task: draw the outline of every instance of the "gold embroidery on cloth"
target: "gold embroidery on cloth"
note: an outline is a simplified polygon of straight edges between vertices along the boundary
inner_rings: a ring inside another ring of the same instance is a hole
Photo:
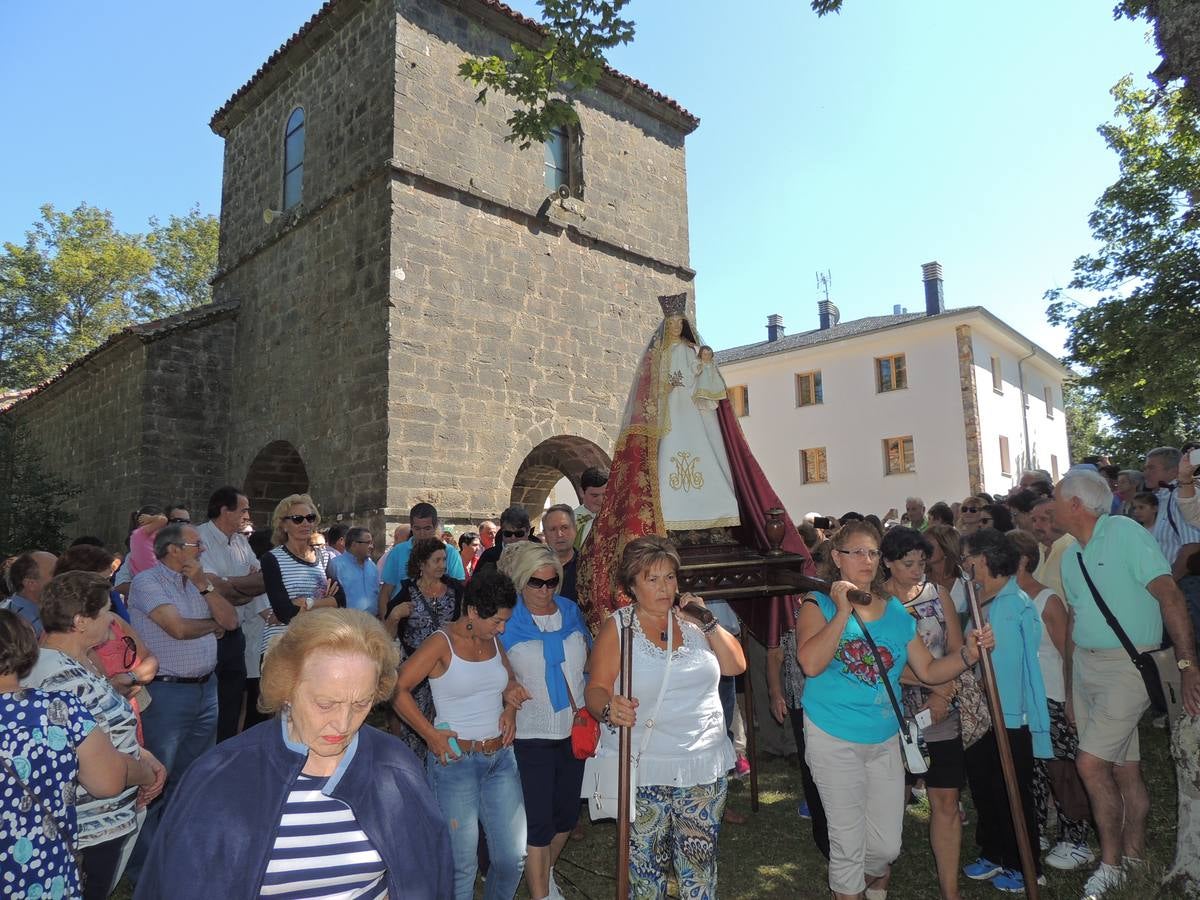
[[[703,488],[705,478],[698,468],[700,458],[687,451],[680,450],[670,458],[670,462],[674,464],[676,471],[668,476],[668,482],[671,489],[677,491],[690,492],[693,488],[698,491]]]

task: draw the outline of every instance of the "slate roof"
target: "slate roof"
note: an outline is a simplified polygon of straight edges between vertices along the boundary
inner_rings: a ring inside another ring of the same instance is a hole
[[[7,404],[0,403],[0,414],[58,382],[89,361],[131,335],[146,344],[174,332],[200,326],[232,314],[239,308],[239,302],[234,300],[207,304],[169,316],[147,322],[130,325],[113,334],[97,347],[72,362],[55,375],[33,388],[21,392]],[[10,399],[6,394],[5,400]]]
[[[308,34],[321,23],[335,14],[335,9],[347,0],[327,0],[313,16],[305,23],[264,62],[247,82],[237,89],[225,104],[214,113],[210,121],[210,126],[216,132],[218,123],[242,97],[246,95],[293,46],[303,42]],[[622,73],[606,64],[604,68],[606,74],[629,85],[679,113],[695,128],[700,120],[675,100],[655,90],[645,83]],[[475,5],[487,8],[502,15],[540,35],[545,31],[541,24],[525,16],[498,0],[465,0],[462,5]]]

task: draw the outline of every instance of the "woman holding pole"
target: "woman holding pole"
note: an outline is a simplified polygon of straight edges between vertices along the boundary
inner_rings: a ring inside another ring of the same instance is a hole
[[[979,646],[991,647],[991,630],[983,629],[957,653],[935,660],[916,631],[916,624],[898,599],[884,591],[879,579],[879,536],[871,525],[853,521],[838,531],[824,574],[833,583],[828,594],[815,591],[804,598],[797,629],[798,659],[808,678],[802,700],[804,708],[806,756],[827,814],[830,844],[829,884],[835,900],[882,900],[886,897],[891,865],[900,852],[904,802],[904,771],[898,746],[898,723],[879,672],[878,658],[896,695],[900,695],[900,676],[906,664],[923,684],[939,685],[951,681],[979,659]],[[849,597],[853,591],[868,593],[869,603],[855,606]]]
[[[618,583],[635,602],[615,612],[600,628],[590,659],[590,679],[585,694],[587,707],[602,725],[599,754],[616,754],[618,741],[615,729],[632,729],[630,743],[635,760],[636,820],[630,830],[630,898],[664,898],[669,872],[673,867],[683,898],[715,898],[717,894],[717,842],[726,795],[726,773],[735,761],[717,690],[720,676],[741,674],[747,666],[739,641],[705,613],[703,601],[693,595],[684,595],[676,607],[679,554],[667,539],[652,535],[633,540],[624,549],[617,573]],[[616,691],[621,652],[619,629],[632,635],[632,697],[627,699]]]
[[[1033,796],[1034,758],[1053,759],[1048,708],[1038,653],[1043,629],[1036,607],[1018,585],[1016,576],[1021,555],[1012,542],[995,529],[985,528],[966,537],[964,567],[977,585],[983,618],[997,635],[992,664],[1029,844],[1038,846],[1038,825]],[[1018,837],[1004,780],[996,776],[1003,769],[994,718],[992,729],[966,751],[967,776],[977,812],[976,841],[980,848],[980,857],[963,870],[973,880],[989,880],[995,888],[1012,893],[1025,893]],[[1039,884],[1045,883],[1036,854],[1033,859]]]

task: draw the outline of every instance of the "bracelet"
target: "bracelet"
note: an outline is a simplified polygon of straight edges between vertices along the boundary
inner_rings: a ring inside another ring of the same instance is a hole
[[[708,635],[715,631],[719,624],[715,618],[713,618],[706,624],[701,626],[701,630],[703,634]]]
[[[1188,480],[1178,479],[1177,484],[1183,486],[1190,486],[1195,484],[1195,479],[1194,477]]]
[[[604,704],[599,717],[599,721],[611,727],[610,713],[611,709],[611,702]]]
[[[960,648],[960,656],[964,664],[964,671],[971,668],[972,664],[969,659],[966,653],[966,649],[965,645]]]

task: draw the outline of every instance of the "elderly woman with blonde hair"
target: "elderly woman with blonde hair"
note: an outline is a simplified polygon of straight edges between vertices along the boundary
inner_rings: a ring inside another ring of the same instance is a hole
[[[265,657],[261,686],[262,705],[279,716],[218,745],[191,766],[159,828],[135,893],[135,898],[236,898],[329,895],[377,900],[388,897],[443,898],[451,893],[453,880],[448,830],[415,757],[398,739],[363,724],[372,707],[392,695],[399,657],[391,639],[371,615],[357,610],[321,609],[297,618]]]
[[[525,541],[505,545],[497,568],[512,580],[520,597],[501,638],[515,676],[530,695],[517,712],[514,750],[522,784],[527,824],[527,855],[524,875],[533,900],[560,895],[553,878],[553,867],[578,819],[584,762],[572,754],[571,730],[574,713],[584,701],[584,671],[592,639],[576,603],[558,594],[564,572],[556,553],[544,544]]]
[[[272,541],[276,546],[261,558],[260,563],[267,596],[271,606],[271,614],[262,635],[261,652],[265,653],[299,614],[319,608],[338,607],[336,582],[329,579],[316,551],[309,543],[321,520],[316,504],[309,494],[293,494],[280,501],[272,515]]]

